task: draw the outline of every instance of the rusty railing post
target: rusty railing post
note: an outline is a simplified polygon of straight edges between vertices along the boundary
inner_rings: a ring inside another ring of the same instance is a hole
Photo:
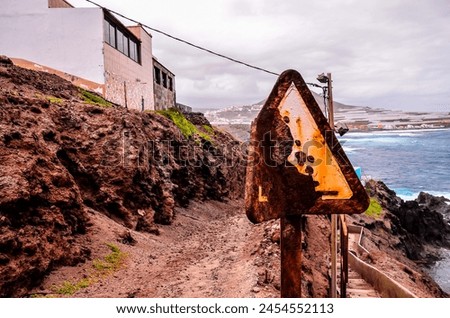
[[[340,282],[340,286],[341,298],[345,298],[347,297],[346,293],[348,281],[348,231],[345,218],[345,215],[339,215],[340,227],[340,234],[341,256],[341,261]]]

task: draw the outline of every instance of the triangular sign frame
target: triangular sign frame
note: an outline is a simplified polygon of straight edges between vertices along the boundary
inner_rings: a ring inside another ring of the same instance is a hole
[[[300,74],[294,70],[287,70],[281,74],[266,102],[251,127],[251,136],[247,161],[247,170],[245,190],[245,205],[247,216],[252,222],[256,223],[287,216],[306,214],[353,214],[365,212],[369,204],[369,198],[344,151],[314,98]]]

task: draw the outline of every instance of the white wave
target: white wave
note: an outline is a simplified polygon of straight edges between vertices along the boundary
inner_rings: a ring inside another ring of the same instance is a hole
[[[354,143],[364,143],[362,144],[371,143],[383,143],[381,144],[388,143],[400,143],[401,139],[397,137],[393,136],[389,136],[387,135],[382,137],[378,136],[363,136],[359,138],[348,138],[348,142],[353,144]]]
[[[397,194],[398,198],[399,196],[402,200],[407,201],[415,201],[413,200],[417,199],[419,193],[411,195]]]
[[[449,200],[450,200],[450,192],[429,191],[423,190],[425,191],[420,191],[414,192],[410,190],[406,189],[394,189],[398,197],[399,197],[405,201],[410,201],[415,200],[419,196],[420,192],[425,192],[434,196],[439,197],[444,197]],[[450,202],[446,202],[446,203],[450,205]]]
[[[395,135],[398,136],[402,136],[400,137],[407,136],[405,137],[412,136],[419,136],[423,135],[422,133],[406,132],[402,133],[399,133]]]
[[[447,128],[437,128],[429,129],[423,128],[425,129],[417,129],[399,130],[401,129],[395,130],[385,130],[375,131],[359,132],[355,132],[351,131],[345,136],[352,137],[364,137],[377,136],[381,135],[386,136],[392,135],[393,136],[413,136],[420,135],[426,132],[442,131],[447,130],[449,129]]]
[[[361,150],[365,150],[365,148],[352,147],[344,146],[343,147],[344,150],[347,154],[347,152],[349,153]]]
[[[404,133],[419,133],[428,132],[439,131],[448,130],[448,128],[421,128],[419,129],[407,129],[401,130],[403,129],[392,130],[378,131],[375,133],[384,133],[389,134],[389,133],[393,134]]]

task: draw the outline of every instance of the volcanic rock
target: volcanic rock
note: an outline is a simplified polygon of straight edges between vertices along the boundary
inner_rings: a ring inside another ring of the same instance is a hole
[[[0,278],[0,296],[23,296],[28,287],[38,284],[44,275],[60,264],[74,264],[84,260],[91,254],[87,245],[76,243],[89,229],[89,208],[100,212],[131,229],[160,233],[148,215],[142,216],[142,211],[154,211],[154,222],[170,225],[175,216],[174,209],[176,205],[187,206],[191,200],[225,200],[242,197],[244,173],[243,154],[229,135],[216,130],[207,145],[200,137],[186,139],[172,121],[154,112],[140,112],[118,107],[110,107],[86,102],[79,88],[55,75],[23,69],[10,64],[8,58],[0,57]],[[201,115],[197,114],[198,122],[207,122],[200,120]]]
[[[371,180],[366,183],[367,192],[378,201],[384,209],[386,213],[386,217],[390,220],[389,228],[382,222],[378,222],[378,226],[383,226],[393,235],[398,236],[400,240],[400,246],[411,260],[422,260],[428,257],[431,261],[436,260],[436,256],[430,255],[425,255],[426,246],[437,247],[450,247],[450,226],[444,219],[442,212],[447,210],[445,198],[438,198],[428,194],[422,193],[416,201],[404,201],[396,196],[395,192],[389,189],[383,182]],[[377,227],[376,221],[368,227]]]

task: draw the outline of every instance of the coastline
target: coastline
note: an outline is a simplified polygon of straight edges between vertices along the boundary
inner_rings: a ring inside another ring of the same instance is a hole
[[[361,133],[369,133],[380,132],[393,133],[401,131],[404,132],[424,132],[441,131],[450,130],[450,124],[449,126],[437,127],[433,127],[419,128],[421,127],[406,128],[376,129],[363,130],[353,129],[348,132],[350,133],[354,133],[352,132]]]
[[[405,127],[391,128],[387,129],[377,128],[364,129],[352,128],[350,129],[349,133],[375,133],[384,132],[388,133],[403,132],[422,132],[441,131],[450,130],[450,124],[446,125],[448,126],[425,127],[426,128],[416,127],[409,127],[411,128]]]
[[[393,191],[395,191],[398,197],[405,201],[412,201],[416,200],[419,196],[421,192],[424,192],[432,195],[436,197],[443,197],[449,201],[447,204],[450,205],[450,193],[449,192],[445,192],[427,191],[427,190],[416,192],[411,192],[411,194],[403,194],[401,190],[397,189],[394,188]]]
[[[424,280],[428,275],[432,280],[430,287],[435,283],[443,293],[444,297],[448,297],[449,287],[447,283],[450,277],[450,273],[438,265],[446,265],[450,260],[445,256],[450,256],[450,225],[444,219],[441,211],[443,199],[427,194],[421,194],[420,198],[414,201],[404,201],[393,191],[381,181],[369,180],[366,184],[366,188],[371,198],[377,201],[382,208],[382,212],[377,216],[369,216],[365,214],[351,216],[355,225],[363,226],[367,230],[366,234],[370,239],[365,241],[367,245],[365,246],[374,256],[370,259],[380,270],[385,271],[392,277],[399,278],[401,283],[414,288],[413,282],[416,278],[402,279],[401,266],[394,264],[396,260],[408,267],[415,268],[424,274]],[[446,209],[450,212],[450,208]]]
[[[435,281],[442,289],[445,293],[450,293],[450,277],[449,273],[450,269],[450,249],[442,248],[440,251],[440,259],[438,260],[428,268],[424,269]]]

